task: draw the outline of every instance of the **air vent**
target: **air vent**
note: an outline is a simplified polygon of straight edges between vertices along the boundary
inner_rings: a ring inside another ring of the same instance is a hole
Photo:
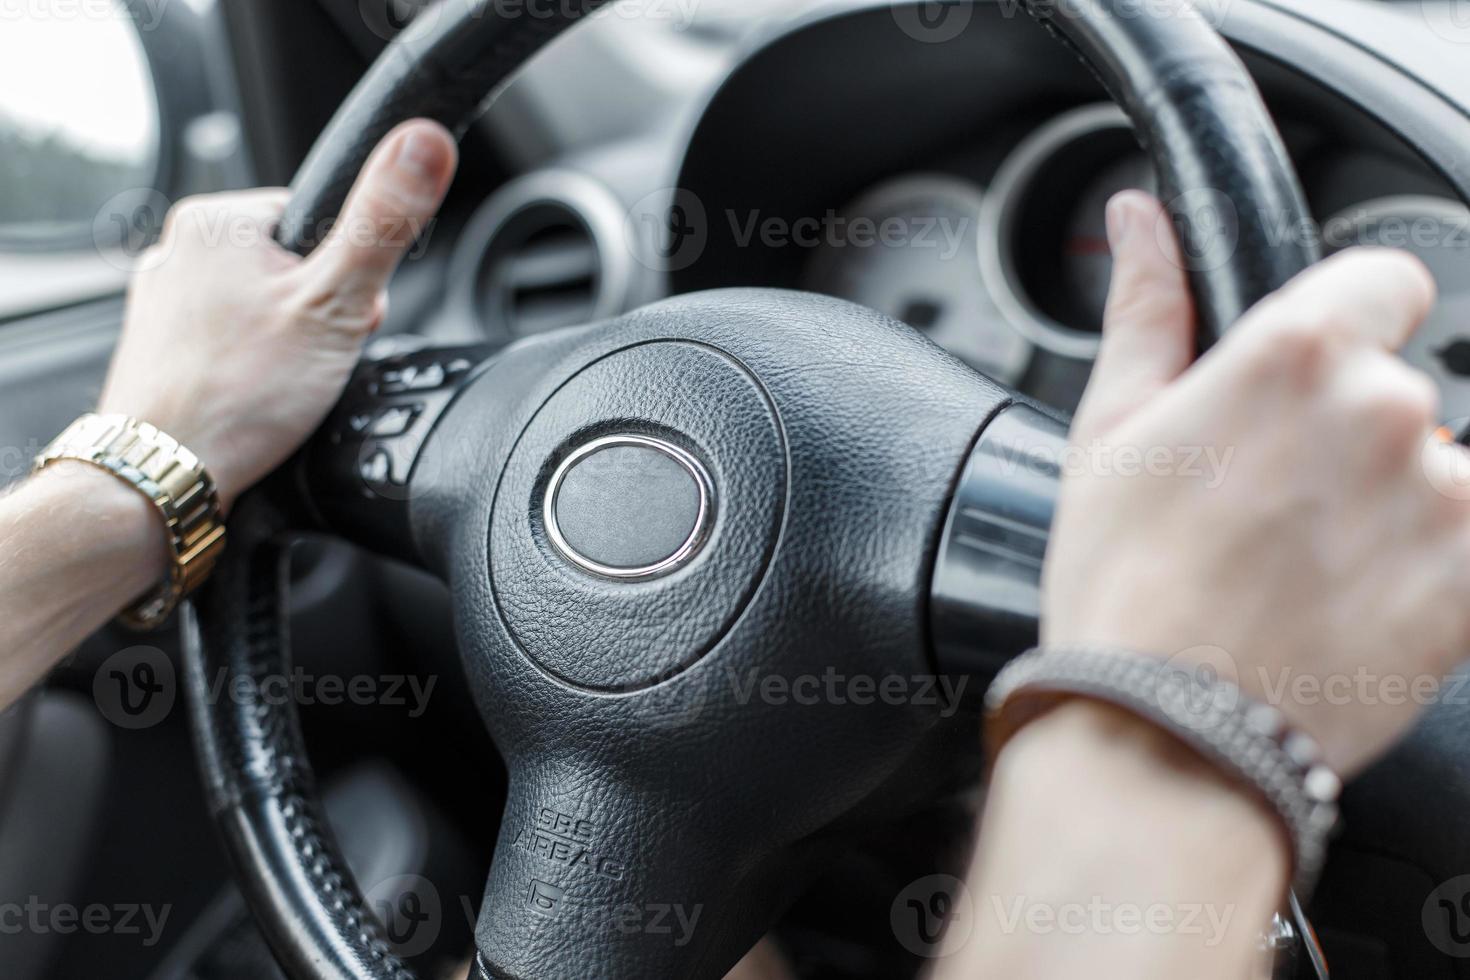
[[[511,340],[608,317],[621,312],[628,293],[628,256],[622,240],[622,210],[607,189],[583,176],[558,171],[538,173],[509,184],[485,203],[467,228],[456,256],[452,280],[484,334],[495,340]]]
[[[486,319],[511,336],[525,336],[588,321],[593,317],[600,275],[600,265],[596,243],[576,215],[557,205],[546,204],[523,211],[491,244],[482,278],[482,312]]]

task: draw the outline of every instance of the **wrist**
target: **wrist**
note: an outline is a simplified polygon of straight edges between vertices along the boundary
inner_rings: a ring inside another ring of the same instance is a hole
[[[108,473],[92,465],[74,460],[59,460],[30,478],[36,511],[65,512],[76,533],[62,544],[68,548],[97,550],[108,556],[120,594],[126,597],[140,596],[159,583],[168,572],[169,554],[165,527],[160,513],[143,495]]]
[[[1079,699],[1062,704],[1019,730],[998,757],[993,783],[1030,795],[1045,794],[1049,806],[1089,815],[1085,823],[1114,841],[1120,836],[1139,842],[1163,864],[1189,860],[1224,870],[1227,878],[1244,868],[1252,882],[1267,882],[1272,903],[1285,892],[1290,870],[1290,843],[1278,817],[1252,793],[1173,738],[1145,722],[1108,705]]]
[[[1122,712],[1100,704],[1078,700],[1065,703],[1020,729],[999,754],[991,779],[971,883],[977,925],[968,941],[950,948],[956,955],[941,976],[1122,976],[1150,980],[1200,975],[1201,964],[1212,963],[1211,976],[1251,976],[1260,968],[1259,938],[1284,897],[1289,863],[1288,845],[1272,814],[1167,736]]]
[[[109,474],[80,461],[58,460],[0,497],[0,567],[25,568],[25,574],[8,583],[3,605],[5,614],[0,645],[6,655],[0,659],[0,707],[11,703],[42,680],[60,658],[122,610],[156,587],[168,569],[168,550],[162,521],[148,501]]]
[[[35,469],[42,470],[63,460],[74,460],[106,472],[153,507],[161,518],[169,556],[165,573],[146,596],[142,596],[119,618],[123,625],[144,633],[162,626],[179,603],[207,580],[224,549],[226,534],[215,484],[197,456],[174,438],[152,425],[127,416],[89,413],[80,417],[64,430],[36,460]]]

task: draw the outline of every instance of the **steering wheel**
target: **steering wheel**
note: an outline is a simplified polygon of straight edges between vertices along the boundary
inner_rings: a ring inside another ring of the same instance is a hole
[[[511,774],[505,813],[483,815],[500,833],[476,931],[480,978],[720,978],[849,841],[911,815],[978,778],[981,751],[973,712],[946,713],[923,689],[936,670],[989,670],[1035,632],[1035,592],[1056,475],[1025,450],[1065,442],[1065,423],[972,371],[908,327],[857,305],[792,291],[736,290],[678,297],[608,322],[546,335],[505,349],[430,349],[361,367],[334,416],[276,484],[243,500],[232,520],[233,547],[209,588],[185,611],[186,687],[208,799],[247,900],[279,962],[290,978],[407,979],[413,974],[385,939],[325,824],[293,704],[262,696],[263,679],[288,673],[285,548],[292,530],[321,527],[442,576],[451,589],[466,681]],[[1188,4],[1120,0],[1062,6],[1037,0],[1033,13],[1090,64],[1132,120],[1156,167],[1186,247],[1204,342],[1316,258],[1311,242],[1275,240],[1271,227],[1302,227],[1307,208],[1282,143],[1242,63]],[[526,4],[444,3],[391,44],[328,126],[298,176],[280,240],[305,253],[322,221],[335,216],[370,149],[399,121],[428,115],[461,132],[515,69],[600,2]],[[703,910],[690,941],[626,926],[625,909],[659,904]]]

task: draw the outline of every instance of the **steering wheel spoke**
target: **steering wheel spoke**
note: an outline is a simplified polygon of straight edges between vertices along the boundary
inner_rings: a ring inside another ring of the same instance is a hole
[[[743,859],[743,843],[727,835],[708,836],[697,816],[702,804],[657,793],[597,773],[575,772],[554,764],[528,767],[513,784],[476,932],[480,975],[485,980],[527,977],[721,977],[765,933],[768,908],[790,901],[799,876],[790,862],[785,871],[768,859],[756,865]]]

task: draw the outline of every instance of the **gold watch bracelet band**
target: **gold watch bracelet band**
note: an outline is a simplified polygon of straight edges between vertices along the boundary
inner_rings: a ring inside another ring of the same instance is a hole
[[[167,620],[179,603],[208,579],[225,547],[226,532],[215,484],[196,455],[154,426],[126,416],[87,414],[76,420],[36,459],[32,472],[39,472],[58,460],[74,460],[102,469],[147,498],[163,518],[171,559],[169,573],[158,586],[119,617],[120,624],[137,631],[155,630]]]

